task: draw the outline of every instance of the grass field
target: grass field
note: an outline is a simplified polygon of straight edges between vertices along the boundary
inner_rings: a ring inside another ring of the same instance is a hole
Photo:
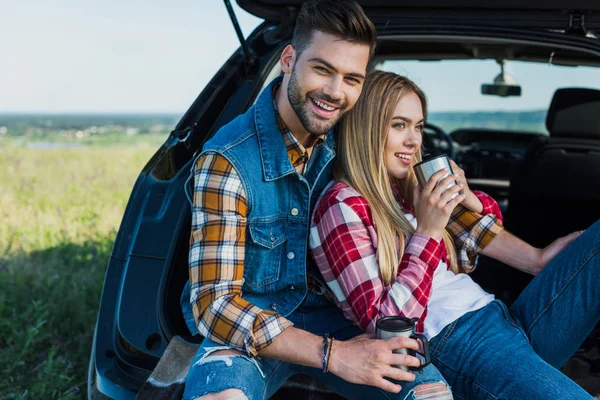
[[[133,184],[140,171],[166,136],[140,136],[115,143],[109,140],[84,143],[78,148],[27,148],[31,143],[14,140],[0,142],[0,264],[0,399],[86,399],[86,382],[90,348],[105,270],[113,242]]]

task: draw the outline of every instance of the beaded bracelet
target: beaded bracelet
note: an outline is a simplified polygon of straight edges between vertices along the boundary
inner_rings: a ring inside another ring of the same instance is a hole
[[[328,334],[323,335],[323,344],[324,348],[322,360],[322,369],[323,373],[329,372],[328,371],[328,365],[329,345],[330,343]]]

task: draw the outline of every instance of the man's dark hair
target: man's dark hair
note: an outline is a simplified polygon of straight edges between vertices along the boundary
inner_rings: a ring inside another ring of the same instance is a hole
[[[299,54],[310,45],[314,30],[337,36],[349,42],[368,45],[370,49],[370,58],[374,55],[376,43],[376,31],[374,25],[369,19],[360,5],[355,0],[314,0],[304,2],[298,14],[292,40],[292,45]]]

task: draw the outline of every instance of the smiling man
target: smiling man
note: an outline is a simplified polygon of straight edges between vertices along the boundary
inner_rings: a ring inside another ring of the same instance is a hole
[[[304,4],[299,12],[292,42],[282,52],[280,60],[283,76],[276,79],[264,90],[253,107],[222,128],[205,145],[194,166],[194,193],[189,268],[190,281],[182,297],[182,304],[190,330],[205,337],[188,373],[184,399],[267,399],[291,376],[300,373],[313,376],[337,392],[349,398],[388,398],[401,390],[401,386],[384,378],[401,381],[403,399],[416,384],[414,374],[398,369],[393,365],[420,366],[419,358],[391,353],[396,348],[419,348],[416,340],[403,338],[380,340],[359,336],[362,332],[342,315],[330,298],[317,270],[307,253],[311,211],[322,190],[331,179],[335,140],[332,130],[345,112],[352,108],[360,95],[368,63],[373,54],[376,41],[375,29],[358,4],[352,1],[320,0]],[[418,376],[438,383],[441,378],[436,370]]]
[[[282,118],[291,124],[290,128],[295,135],[301,132],[317,137],[325,134],[332,129],[344,112],[353,106],[360,94],[365,75],[360,65],[368,61],[364,45],[359,44],[347,46],[341,46],[337,43],[339,38],[331,34],[317,31],[312,34],[312,40],[308,49],[303,49],[301,44],[296,47],[292,45],[286,47],[282,54],[281,59],[283,72],[289,75],[289,79],[284,79],[283,87],[287,87],[287,95],[277,95],[278,107],[282,112]],[[346,72],[343,67],[347,68]]]

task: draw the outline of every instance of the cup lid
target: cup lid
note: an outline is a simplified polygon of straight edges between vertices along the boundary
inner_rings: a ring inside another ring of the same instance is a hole
[[[418,318],[407,318],[399,316],[387,316],[389,317],[384,317],[378,320],[376,324],[376,329],[391,332],[401,332],[411,330],[413,329],[415,325],[419,320]]]
[[[425,163],[435,160],[439,158],[445,158],[449,160],[447,155],[446,154],[442,154],[435,157],[432,157],[426,158],[421,161],[413,166],[413,168]]]

